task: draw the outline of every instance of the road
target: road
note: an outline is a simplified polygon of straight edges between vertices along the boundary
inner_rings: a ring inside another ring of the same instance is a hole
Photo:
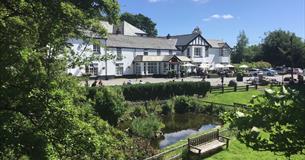
[[[175,79],[177,78],[158,78],[146,77],[144,78],[132,79],[122,78],[118,78],[107,80],[102,80],[103,84],[103,85],[110,86],[117,85],[121,85],[125,82],[126,84],[129,80],[133,84],[141,83],[140,82],[141,79],[143,83],[148,83],[146,82],[153,83],[158,83],[162,82],[177,81],[175,82],[182,81],[200,81],[203,79],[199,77],[190,77]],[[212,86],[221,85],[221,78],[207,78],[206,81],[210,82]],[[267,78],[271,79],[275,79],[280,82],[282,82],[282,78],[285,77],[290,77],[290,75],[286,74],[288,75],[280,76],[282,75],[270,76],[264,76]],[[230,80],[236,80],[236,77],[225,77],[224,80],[224,84],[228,84]],[[245,81],[241,82],[238,82],[238,85],[244,85],[246,84],[246,80],[250,78],[251,77],[244,77],[243,80]],[[90,86],[94,81],[95,80],[90,80],[89,82]],[[297,78],[296,76],[295,74],[295,78]]]

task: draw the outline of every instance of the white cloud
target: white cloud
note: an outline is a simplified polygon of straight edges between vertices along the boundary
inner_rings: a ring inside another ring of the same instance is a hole
[[[235,17],[230,14],[226,14],[221,17],[224,19],[233,19]]]
[[[218,14],[213,14],[215,15],[210,16],[210,18],[213,18],[218,19],[222,17]]]
[[[206,3],[210,1],[211,0],[192,0],[193,2],[200,3]]]
[[[220,14],[215,14],[213,15],[212,15],[208,17],[203,19],[205,21],[209,21],[215,19],[217,19],[228,20],[236,18],[232,15],[230,14],[218,15]]]

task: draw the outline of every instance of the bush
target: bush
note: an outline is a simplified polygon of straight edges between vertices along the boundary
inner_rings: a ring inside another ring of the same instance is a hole
[[[237,82],[234,80],[230,80],[228,85],[229,87],[233,87],[237,86]]]
[[[139,136],[147,138],[151,138],[155,137],[156,133],[161,131],[162,128],[164,128],[164,125],[157,116],[153,115],[150,115],[150,116],[143,118],[137,118],[132,121],[132,123],[131,128],[133,133]]]
[[[176,95],[192,95],[196,94],[205,96],[205,95],[210,88],[210,83],[208,82],[167,82],[169,83],[164,83],[144,84],[138,84],[132,85],[122,86],[122,91],[124,96],[126,100],[132,101],[145,100],[166,99]]]
[[[101,87],[103,88],[99,88],[95,98],[95,103],[94,107],[96,112],[100,115],[102,119],[106,120],[109,124],[113,125],[117,125],[119,119],[124,113],[126,109],[126,107],[124,103],[124,99],[122,95],[122,94],[111,88]]]

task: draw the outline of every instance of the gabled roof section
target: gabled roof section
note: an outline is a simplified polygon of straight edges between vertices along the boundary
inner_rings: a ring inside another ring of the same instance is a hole
[[[182,46],[182,50],[183,51],[185,50],[190,43],[198,37],[201,37],[204,41],[207,44],[211,47],[212,47],[206,39],[202,37],[203,36],[199,33],[191,33],[193,34],[178,35],[172,36],[169,38],[176,39],[177,39],[176,47],[179,48],[181,48],[181,47],[178,46]]]
[[[149,49],[156,49],[173,50],[177,50],[177,48],[175,46],[177,41],[178,40],[174,39],[156,38],[150,37],[132,36],[116,34],[109,34],[107,38],[106,45],[107,47],[111,47],[130,48]]]
[[[184,46],[188,44],[189,43],[198,36],[201,34],[186,34],[184,35],[179,35],[171,36],[171,38],[173,38],[177,39],[177,41],[176,45],[179,46]]]
[[[211,44],[212,48],[221,48],[226,47],[231,48],[227,43],[222,40],[216,40],[208,39],[207,41]]]
[[[124,30],[124,34],[126,32],[131,32],[137,34],[145,34],[146,36],[147,33],[136,27],[125,21],[123,21],[122,25],[125,25],[123,26]]]

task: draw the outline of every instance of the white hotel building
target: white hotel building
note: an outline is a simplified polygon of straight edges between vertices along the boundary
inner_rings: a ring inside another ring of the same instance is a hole
[[[126,22],[122,22],[119,26],[114,26],[104,22],[102,22],[109,34],[106,39],[98,39],[103,46],[93,45],[87,46],[86,54],[102,54],[100,55],[111,54],[117,58],[111,60],[103,61],[93,61],[91,65],[87,66],[82,66],[68,69],[68,73],[76,76],[80,76],[86,74],[90,74],[94,77],[105,77],[109,78],[127,76],[148,76],[159,75],[157,76],[167,75],[169,71],[175,70],[176,73],[180,73],[181,67],[185,64],[190,63],[197,67],[202,66],[215,67],[216,64],[230,64],[230,59],[231,49],[229,45],[221,40],[209,40],[204,38],[198,27],[190,34],[178,35],[162,37],[147,37],[146,33]],[[72,39],[68,41],[72,44],[72,48],[76,53],[84,49],[84,41],[77,39]]]

